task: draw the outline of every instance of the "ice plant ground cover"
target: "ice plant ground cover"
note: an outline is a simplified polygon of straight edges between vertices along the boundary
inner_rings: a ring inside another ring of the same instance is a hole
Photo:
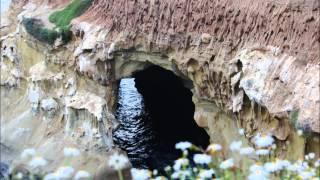
[[[233,141],[228,147],[224,147],[218,144],[211,144],[206,149],[202,149],[188,142],[180,142],[176,144],[175,148],[181,150],[181,157],[174,161],[173,165],[159,170],[138,169],[132,168],[130,171],[133,180],[146,180],[150,179],[157,180],[177,179],[182,180],[191,180],[222,179],[231,180],[235,179],[244,180],[255,180],[274,179],[289,180],[293,179],[302,180],[307,179],[316,180],[320,180],[320,159],[316,159],[315,154],[311,153],[307,154],[304,158],[294,161],[283,159],[274,158],[274,154],[276,150],[275,141],[271,135],[266,135],[258,134],[252,138],[253,147],[243,146],[244,143],[240,140]],[[59,167],[56,171],[45,174],[45,168],[48,162],[44,157],[37,156],[37,152],[32,148],[24,150],[21,154],[21,159],[27,160],[28,170],[32,173],[28,174],[23,174],[20,172],[11,172],[11,179],[43,179],[47,180],[70,179],[93,179],[90,173],[84,170],[77,170],[67,163],[66,166]],[[128,167],[129,161],[125,155],[114,153],[106,164],[111,168],[118,172],[118,176],[119,180],[125,180],[122,171]],[[64,148],[64,154],[67,158],[71,158],[82,155],[80,150],[73,148]],[[222,151],[229,148],[230,152],[237,153],[240,158],[234,159],[231,157],[224,157]],[[239,133],[242,135],[241,130]]]

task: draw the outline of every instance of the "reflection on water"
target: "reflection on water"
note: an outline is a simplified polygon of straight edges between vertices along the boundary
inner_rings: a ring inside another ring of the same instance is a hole
[[[114,142],[127,152],[130,160],[134,167],[145,168],[147,167],[146,163],[148,160],[149,156],[152,152],[152,147],[154,139],[154,135],[151,130],[151,123],[145,110],[142,95],[136,90],[135,85],[134,78],[129,78],[125,79],[122,79],[120,83],[118,99],[118,106],[116,114],[117,119],[120,121],[120,127],[114,133]]]
[[[204,129],[197,126],[193,118],[194,110],[194,105],[192,102],[192,94],[190,90],[184,87],[180,79],[171,72],[162,69],[158,67],[154,67],[146,70],[141,73],[137,72],[133,78],[122,79],[119,86],[118,103],[116,117],[120,123],[120,127],[114,133],[114,142],[122,149],[127,152],[133,167],[138,168],[161,169],[168,165],[172,165],[173,161],[181,155],[181,152],[174,148],[175,143],[181,141],[189,141],[201,147],[206,147],[209,142],[209,138]]]
[[[120,83],[118,98],[118,105],[116,115],[117,118],[120,122],[120,126],[114,133],[114,141],[119,147],[127,152],[130,161],[135,168],[147,168],[152,169],[156,168],[160,169],[170,164],[172,164],[173,160],[177,158],[179,154],[170,143],[158,135],[154,128],[148,111],[145,107],[143,98],[136,88],[134,78],[129,78],[125,79],[122,79]]]

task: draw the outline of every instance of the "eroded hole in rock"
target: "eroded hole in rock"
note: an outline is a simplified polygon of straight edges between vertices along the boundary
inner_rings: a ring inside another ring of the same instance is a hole
[[[193,118],[195,108],[192,99],[192,93],[188,88],[184,87],[183,81],[172,72],[156,66],[151,66],[145,70],[135,73],[133,78],[122,79],[120,83],[116,116],[122,125],[114,133],[114,140],[117,145],[128,153],[128,156],[133,166],[137,168],[162,168],[167,165],[172,164],[173,160],[180,156],[180,152],[174,149],[175,142],[184,141],[189,141],[200,146],[206,147],[209,142],[209,137],[203,128],[198,127]]]

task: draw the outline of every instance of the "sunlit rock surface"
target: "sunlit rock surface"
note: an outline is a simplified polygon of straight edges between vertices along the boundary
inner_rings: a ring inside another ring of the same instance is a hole
[[[6,161],[19,163],[18,154],[26,147],[35,147],[45,156],[56,163],[51,166],[58,166],[64,157],[55,157],[66,146],[76,146],[87,155],[78,162],[80,166],[93,167],[92,164],[104,164],[107,157],[106,149],[112,149],[112,131],[118,124],[113,115],[118,87],[118,80],[124,77],[130,77],[133,73],[146,68],[153,64],[172,71],[182,79],[192,80],[192,85],[188,85],[192,92],[195,109],[194,118],[198,125],[206,129],[212,142],[220,143],[225,146],[238,136],[237,129],[244,128],[248,139],[257,133],[270,133],[276,137],[280,149],[277,155],[295,158],[301,157],[306,151],[314,151],[319,144],[320,123],[319,70],[320,63],[319,44],[319,16],[320,6],[318,0],[303,0],[285,1],[266,0],[182,1],[165,0],[161,1],[110,1],[94,0],[93,4],[85,14],[72,21],[73,40],[66,45],[51,47],[32,38],[19,23],[20,17],[36,17],[46,22],[48,13],[65,6],[67,1],[53,1],[15,1],[7,16],[5,27],[1,27],[1,99],[1,146],[8,148]],[[297,136],[296,128],[304,130],[309,136]],[[49,28],[51,23],[44,22]]]

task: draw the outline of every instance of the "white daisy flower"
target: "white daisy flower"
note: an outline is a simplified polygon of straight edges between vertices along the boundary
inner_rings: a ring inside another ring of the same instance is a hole
[[[308,180],[315,176],[316,174],[314,171],[310,170],[308,171],[302,171],[299,173],[299,177],[304,180]]]
[[[184,156],[187,156],[188,155],[188,151],[186,150],[184,150],[183,153]]]
[[[193,170],[193,172],[198,172],[198,168],[194,167]]]
[[[303,130],[299,129],[298,128],[297,133],[300,137],[301,136],[303,135]]]
[[[158,176],[153,179],[154,180],[167,180],[167,178],[163,176]]]
[[[180,142],[175,145],[175,148],[178,149],[182,150],[182,151],[186,150],[192,146],[193,145],[189,142],[185,141],[184,142]]]
[[[234,162],[232,158],[231,158],[229,159],[228,159],[222,162],[219,167],[222,169],[228,169],[234,166]]]
[[[240,135],[244,135],[245,134],[245,130],[242,128],[238,130],[238,132]]]
[[[191,176],[191,172],[187,170],[183,170],[185,171],[180,171],[180,172],[182,176],[182,177],[186,177]]]
[[[201,170],[199,174],[199,178],[202,179],[211,179],[213,175],[215,172],[213,169],[208,169],[210,170]]]
[[[239,152],[241,155],[250,155],[254,154],[255,151],[254,148],[250,147],[243,147],[245,148],[241,148]]]
[[[256,150],[256,155],[263,156],[269,155],[270,154],[270,150],[266,149],[258,149],[260,150]]]
[[[171,178],[174,179],[179,179],[179,171],[177,172],[175,172],[171,174]]]
[[[308,162],[302,161],[302,166],[306,169],[310,168],[309,167],[309,166]]]
[[[305,154],[305,159],[308,160],[314,159],[316,157],[315,153],[310,153],[306,155]]]
[[[77,172],[74,179],[76,180],[87,179],[91,176],[89,172],[81,170]]]
[[[249,169],[251,173],[252,172],[253,172],[257,170],[262,170],[265,168],[263,166],[256,164],[252,164],[254,165],[251,165]]]
[[[163,169],[166,171],[170,171],[171,169],[171,167],[169,166],[167,166]]]
[[[32,157],[35,156],[36,152],[37,151],[33,148],[27,148],[26,150],[25,148],[21,154],[21,158],[23,159],[27,159]]]
[[[16,179],[22,179],[23,178],[23,174],[20,172],[18,173],[14,176]]]
[[[268,173],[263,170],[256,170],[258,171],[251,172],[248,177],[248,180],[269,180],[268,175]]]
[[[308,161],[309,159],[310,161],[308,154],[304,156],[304,159]]]
[[[42,167],[47,165],[47,162],[44,158],[40,157],[34,157],[28,164],[30,167],[35,168]]]
[[[219,144],[211,144],[207,147],[207,151],[211,153],[216,153],[214,152],[218,151],[222,150],[222,146]]]
[[[150,178],[151,172],[150,174],[149,170],[143,169],[137,169],[133,168],[129,171],[131,171],[131,173],[133,180],[146,180]]]
[[[319,158],[316,162],[315,160],[314,166],[316,167],[320,167],[320,160]]]
[[[309,157],[310,159],[314,159],[315,157],[315,153],[311,152],[310,154],[309,152]]]
[[[109,166],[110,166],[116,170],[120,170],[124,169],[129,162],[128,158],[124,155],[116,153],[112,155],[111,155],[109,160],[108,162]]]
[[[182,170],[184,171],[180,171],[174,172],[171,176],[171,178],[176,179],[189,179],[190,175],[191,177],[191,172],[186,170]]]
[[[80,155],[80,151],[76,148],[72,148],[68,147],[70,148],[64,148],[64,156],[69,157],[75,157]]]
[[[154,169],[156,170],[153,170],[152,174],[156,176],[158,174],[158,170]]]
[[[270,135],[260,135],[260,133],[258,133],[253,139],[254,144],[261,148],[266,147],[268,147],[272,145],[274,141],[273,137]]]
[[[71,178],[73,174],[75,171],[73,167],[69,166],[61,166],[63,167],[59,167],[55,173],[57,175],[55,176],[59,178],[57,179],[66,179]]]
[[[279,162],[282,167],[282,168],[286,168],[292,164],[287,160],[278,160],[276,161],[280,161]]]
[[[56,173],[50,173],[46,175],[45,174],[44,180],[59,180],[59,178]]]
[[[184,166],[188,165],[189,164],[189,160],[185,158],[180,158],[176,160],[175,161],[173,167],[174,170],[178,171],[179,170]]]
[[[194,162],[198,164],[208,164],[212,161],[212,157],[208,155],[204,154],[195,154],[193,158]]]
[[[304,168],[300,165],[297,163],[295,163],[291,165],[286,169],[293,172],[299,172],[303,170]]]
[[[253,164],[255,165],[250,166],[250,173],[248,177],[248,180],[266,180],[270,179],[268,177],[269,174],[264,169],[261,165]]]
[[[230,145],[230,147],[229,147],[231,151],[239,151],[242,145],[242,141],[233,141]]]
[[[291,165],[289,161],[285,160],[281,160],[277,159],[277,160],[273,162],[269,162],[265,163],[264,167],[266,171],[270,172],[271,173],[279,171]]]
[[[282,169],[279,163],[273,162],[268,162],[264,164],[264,167],[266,171],[272,173],[282,170]]]

